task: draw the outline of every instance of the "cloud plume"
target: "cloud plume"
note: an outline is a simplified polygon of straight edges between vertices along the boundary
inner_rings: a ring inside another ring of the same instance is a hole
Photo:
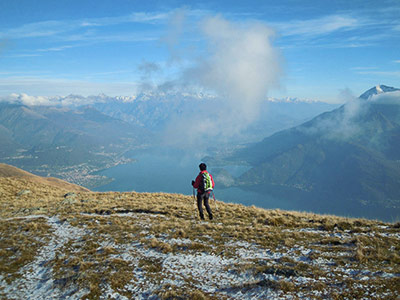
[[[393,105],[400,105],[400,91],[392,91],[394,92],[385,93],[381,94],[373,95],[369,101],[372,103],[386,104]]]
[[[243,28],[220,17],[215,17],[205,20],[202,28],[208,43],[209,51],[209,56],[203,60],[192,70],[195,73],[200,84],[215,91],[222,97],[226,97],[228,101],[232,103],[231,108],[251,118],[257,110],[257,104],[264,99],[269,89],[278,84],[279,76],[281,72],[280,67],[280,59],[277,50],[271,45],[271,39],[273,35],[273,31],[264,25],[260,24],[253,24],[247,28]]]
[[[217,96],[213,102],[208,102],[198,113],[196,117],[184,118],[176,120],[171,131],[176,132],[177,128],[191,128],[191,136],[195,136],[197,140],[205,134],[209,135],[229,138],[242,132],[247,126],[258,118],[258,114],[262,101],[266,99],[269,89],[278,87],[282,73],[280,52],[272,45],[273,30],[261,23],[243,24],[231,22],[219,16],[205,18],[200,24],[201,31],[206,47],[201,57],[196,59],[194,65],[185,69],[182,73],[182,82],[186,85],[196,86],[202,90],[213,93]]]

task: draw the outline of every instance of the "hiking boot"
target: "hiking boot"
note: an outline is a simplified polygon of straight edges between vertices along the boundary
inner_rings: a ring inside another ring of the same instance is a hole
[[[213,219],[213,215],[209,215],[209,219],[212,220]]]

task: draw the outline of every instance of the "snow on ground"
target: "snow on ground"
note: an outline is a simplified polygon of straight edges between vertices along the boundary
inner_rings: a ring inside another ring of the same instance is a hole
[[[110,258],[118,258],[133,266],[132,280],[125,286],[126,290],[132,293],[135,299],[159,299],[154,296],[154,292],[168,285],[173,286],[182,286],[189,283],[204,292],[213,294],[218,293],[226,295],[233,299],[258,299],[262,298],[277,299],[292,299],[293,297],[269,286],[269,282],[289,281],[297,285],[307,285],[317,281],[313,278],[298,275],[278,274],[257,274],[248,268],[240,269],[240,266],[253,263],[255,261],[277,265],[280,259],[286,257],[298,262],[305,263],[326,271],[333,270],[346,276],[360,280],[361,289],[365,287],[361,283],[377,277],[386,278],[400,277],[400,275],[383,272],[373,272],[369,270],[356,270],[344,267],[333,267],[334,263],[333,259],[329,257],[320,257],[321,251],[314,249],[309,249],[299,245],[288,247],[283,246],[274,250],[263,248],[257,244],[244,241],[230,241],[225,243],[224,248],[235,254],[227,256],[221,254],[193,251],[164,253],[156,249],[150,248],[139,241],[131,242],[124,244],[115,244],[107,240],[107,234],[101,243],[102,247],[112,247],[117,250],[117,254],[110,254]],[[28,216],[24,218],[45,218],[52,229],[52,234],[46,246],[41,248],[34,261],[20,269],[21,277],[9,285],[0,275],[0,287],[5,295],[18,299],[79,299],[89,291],[79,289],[72,284],[61,291],[52,275],[53,271],[49,262],[54,259],[57,251],[70,241],[78,241],[81,237],[91,233],[84,229],[71,226],[67,221],[60,221],[57,217],[39,216]],[[128,217],[135,218],[143,230],[141,234],[146,232],[154,218],[165,218],[161,215],[139,214],[130,213],[114,215],[112,217]],[[336,237],[344,240],[350,238],[350,233],[346,232],[329,233],[311,228],[306,228],[298,230],[307,234],[317,234],[323,237]],[[106,285],[103,291],[102,299],[128,299],[112,289],[110,285]],[[160,269],[159,275],[148,272],[140,263],[144,260],[158,264]],[[189,245],[194,242],[199,243],[188,238],[170,239],[165,238],[163,240],[171,245]],[[332,282],[332,278],[320,277],[321,282]],[[322,297],[323,293],[319,291],[313,291],[315,297]],[[335,256],[345,255],[347,253],[338,251]],[[394,234],[394,238],[400,238],[398,234]]]
[[[47,245],[41,248],[34,261],[21,268],[19,272],[23,276],[9,285],[1,277],[0,284],[0,288],[2,288],[4,293],[18,299],[34,299],[38,300],[53,299],[79,299],[88,292],[85,290],[80,291],[73,287],[64,292],[56,288],[55,280],[52,277],[52,269],[48,262],[54,259],[57,251],[59,249],[71,239],[78,239],[84,234],[83,230],[78,228],[73,227],[66,222],[61,222],[57,217],[37,216],[28,216],[24,219],[37,218],[46,218],[48,223],[51,227],[53,232],[52,236]]]
[[[259,299],[262,295],[267,296],[272,296],[273,291],[260,286],[256,286],[252,289],[245,291],[240,291],[231,287],[240,287],[245,283],[252,283],[260,281],[248,272],[237,272],[233,270],[232,266],[243,263],[243,258],[225,258],[221,256],[213,254],[199,253],[192,254],[188,253],[168,254],[161,253],[153,249],[148,249],[139,243],[122,246],[124,254],[114,256],[138,266],[139,260],[144,259],[150,259],[153,261],[160,261],[162,278],[155,279],[141,268],[137,267],[134,272],[135,278],[125,287],[134,294],[135,299],[147,299],[150,294],[168,284],[172,286],[183,286],[188,280],[200,290],[204,292],[211,293],[219,292],[228,295],[234,299]],[[121,245],[110,245],[113,247],[121,247]]]

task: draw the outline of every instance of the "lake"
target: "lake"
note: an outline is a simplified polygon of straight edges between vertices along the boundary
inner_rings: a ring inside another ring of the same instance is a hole
[[[96,173],[115,179],[111,183],[95,188],[96,191],[118,191],[155,192],[178,193],[188,195],[192,195],[193,189],[190,182],[195,179],[199,172],[198,166],[201,162],[201,157],[181,151],[166,150],[162,152],[158,150],[149,150],[134,153],[132,157],[136,161],[130,164],[120,165]],[[298,209],[291,203],[276,199],[270,196],[243,190],[234,187],[230,188],[220,188],[217,180],[214,192],[217,199],[225,202],[236,203],[240,203],[246,205],[254,205],[265,208]],[[224,168],[234,176],[236,176],[245,171],[247,167],[239,166],[228,166]],[[208,166],[209,173],[213,174],[213,166]]]
[[[201,156],[192,154],[182,151],[164,149],[163,151],[157,150],[149,150],[133,153],[132,157],[136,161],[130,164],[120,165],[96,173],[115,179],[111,183],[92,189],[99,192],[114,191],[124,192],[128,191],[145,192],[157,192],[176,193],[188,195],[192,195],[193,189],[190,182],[195,179],[199,172],[198,166],[201,162]],[[225,188],[215,180],[216,185],[214,192],[217,200],[223,201],[229,203],[238,203],[249,206],[253,205],[264,208],[271,209],[279,208],[285,210],[306,211],[318,213],[325,213],[353,217],[361,217],[373,219],[379,219],[391,222],[394,218],[391,212],[383,208],[368,209],[350,204],[344,207],[340,205],[333,205],[329,200],[327,204],[323,201],[296,201],[296,195],[288,195],[284,198],[280,198],[259,192],[243,190],[237,187]],[[238,176],[246,170],[246,167],[240,166],[225,166],[224,169],[234,176]],[[209,172],[213,175],[213,166],[209,165],[208,168]]]

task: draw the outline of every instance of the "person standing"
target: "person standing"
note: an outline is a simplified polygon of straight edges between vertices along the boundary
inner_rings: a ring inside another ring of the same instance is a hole
[[[214,188],[215,184],[212,175],[207,171],[207,167],[205,163],[202,163],[199,165],[200,171],[194,182],[192,179],[192,186],[197,189],[197,204],[199,212],[200,218],[204,221],[203,202],[206,209],[210,220],[214,219],[209,203],[209,198],[211,193]]]

